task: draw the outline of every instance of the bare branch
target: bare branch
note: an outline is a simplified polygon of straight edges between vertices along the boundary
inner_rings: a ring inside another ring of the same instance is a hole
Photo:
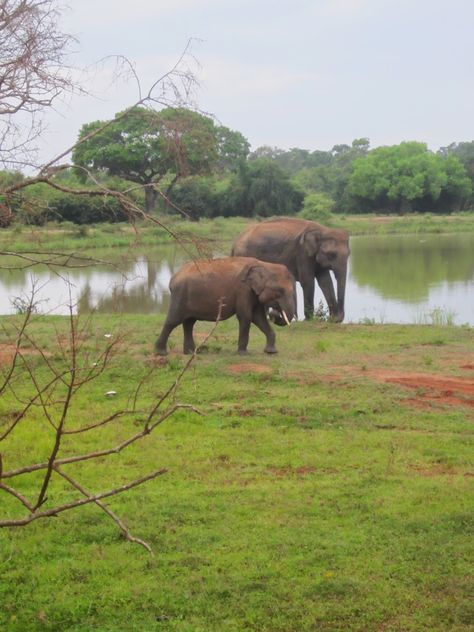
[[[2,489],[6,492],[13,496],[18,500],[32,513],[34,509],[31,503],[22,495],[17,491],[5,484],[0,482],[0,489]]]
[[[24,518],[20,519],[0,520],[0,527],[24,526],[38,519],[51,517],[68,510],[89,504],[98,500],[116,495],[133,488],[166,473],[167,469],[163,468],[159,470],[116,488],[91,496],[66,503],[44,511],[37,511]]]
[[[125,524],[102,500],[128,490],[165,473],[166,469],[162,468],[135,480],[99,493],[92,493],[73,477],[63,471],[63,466],[118,454],[149,435],[160,425],[179,410],[187,410],[200,414],[193,405],[176,403],[176,393],[199,350],[212,334],[220,321],[222,306],[211,330],[163,394],[155,395],[151,404],[141,405],[141,400],[148,395],[153,368],[135,384],[126,406],[91,419],[74,423],[73,402],[79,391],[105,372],[122,337],[118,336],[104,346],[96,347],[93,367],[87,360],[89,351],[73,307],[71,282],[60,272],[66,268],[84,267],[92,262],[109,263],[74,253],[49,252],[34,249],[20,253],[6,250],[0,253],[14,259],[3,268],[23,270],[39,263],[47,264],[69,286],[69,324],[67,341],[62,340],[57,330],[57,350],[53,359],[30,331],[34,310],[35,285],[21,324],[2,329],[12,333],[15,347],[10,366],[5,369],[0,386],[0,394],[6,394],[22,404],[0,436],[0,443],[14,432],[34,407],[48,423],[51,443],[44,462],[31,463],[6,471],[0,453],[0,490],[15,499],[28,512],[24,517],[0,519],[0,527],[18,527],[91,503],[98,505],[118,526],[125,538],[142,546],[151,553],[150,545],[131,534]],[[6,158],[5,139],[18,151],[22,146],[16,135],[20,131],[14,118],[17,112],[27,112],[32,118],[27,141],[34,139],[40,125],[38,115],[64,91],[74,88],[67,71],[63,71],[65,50],[70,38],[59,33],[56,26],[57,11],[53,0],[0,0],[0,118],[0,162]],[[189,241],[155,217],[146,213],[130,197],[131,188],[121,192],[107,187],[85,169],[90,186],[69,187],[57,176],[71,165],[59,164],[75,148],[140,106],[152,109],[158,106],[182,107],[191,103],[197,82],[190,64],[197,61],[191,55],[191,39],[174,66],[154,82],[148,91],[143,90],[134,67],[126,58],[118,58],[137,83],[138,100],[112,121],[108,121],[48,162],[33,176],[12,183],[1,191],[0,222],[7,222],[12,214],[12,205],[23,189],[36,184],[44,184],[65,194],[112,198],[120,204],[134,228],[137,219],[145,220],[167,231],[191,256],[195,254],[188,249]],[[61,454],[67,436],[69,450],[76,434],[93,431],[139,412],[142,418],[139,429],[119,439],[116,445],[78,454],[74,447],[67,455]],[[54,507],[48,499],[48,490],[58,475],[83,496]],[[14,477],[41,471],[41,479],[33,502],[5,481]],[[167,200],[167,195],[159,190],[157,174],[150,186]],[[14,58],[15,52],[24,51],[24,59]],[[8,43],[10,56],[2,54]],[[41,39],[49,36],[48,48]],[[43,373],[36,373],[39,362]],[[25,380],[29,392],[25,397]],[[28,350],[35,356],[28,358]],[[43,51],[44,59],[37,57]],[[8,92],[9,87],[17,91]]]
[[[114,447],[75,456],[54,460],[53,467],[80,462],[119,453],[130,445],[150,434],[154,429],[178,410],[183,409],[191,410],[198,414],[202,414],[193,405],[176,404],[163,413],[151,426],[133,435]],[[2,474],[2,478],[6,479],[40,470],[47,469],[49,465],[49,461],[21,467],[15,470],[7,471]]]
[[[128,541],[141,545],[153,556],[153,552],[149,544],[141,539],[136,537],[131,534],[121,519],[100,500],[93,501],[117,524],[123,535]],[[71,477],[62,471],[60,468],[56,467],[55,471],[86,497],[90,499],[93,495]]]
[[[78,86],[74,82],[66,62],[69,46],[75,40],[71,36],[61,33],[58,27],[60,12],[54,0],[2,0],[0,7],[0,136],[1,142],[0,161],[6,163],[11,157],[15,158],[20,151],[30,149],[32,143],[41,131],[41,120],[39,116],[45,109],[50,107],[60,95],[77,90]],[[18,114],[26,115],[28,122],[19,123]]]

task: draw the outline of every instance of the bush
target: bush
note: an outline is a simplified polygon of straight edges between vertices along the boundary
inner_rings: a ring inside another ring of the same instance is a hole
[[[304,198],[303,207],[299,214],[300,217],[306,219],[324,223],[330,221],[333,216],[332,214],[335,204],[334,200],[325,193],[310,193]]]
[[[24,224],[43,225],[49,221],[69,221],[75,224],[88,224],[106,222],[118,222],[126,220],[127,216],[120,204],[116,199],[110,196],[94,196],[80,195],[58,191],[43,183],[39,183],[25,188],[15,198],[14,212],[16,221]]]

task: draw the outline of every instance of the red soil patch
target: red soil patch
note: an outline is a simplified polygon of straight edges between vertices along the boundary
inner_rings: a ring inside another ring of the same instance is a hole
[[[474,379],[470,378],[451,377],[436,375],[416,373],[400,373],[384,371],[379,371],[375,372],[371,371],[369,375],[380,381],[399,384],[408,388],[419,390],[415,398],[411,398],[406,401],[418,405],[422,405],[427,402],[433,402],[451,405],[460,405],[474,407]]]
[[[16,349],[15,345],[11,344],[0,344],[0,366],[7,364],[11,362],[15,354]]]
[[[15,355],[17,348],[14,344],[0,344],[0,366],[7,365],[11,363]],[[30,356],[35,355],[41,355],[41,351],[34,349],[29,349],[21,348],[21,353],[23,356],[28,355]],[[51,352],[43,351],[44,356],[49,357],[51,356]]]
[[[278,467],[269,467],[268,469],[274,476],[279,478],[291,476],[296,476],[300,477],[312,474],[317,471],[317,467],[307,466],[302,466],[294,468],[290,466],[282,467]]]
[[[458,469],[450,467],[446,465],[440,464],[433,464],[430,468],[413,465],[409,467],[421,476],[425,477],[448,476],[453,476],[460,475],[466,478],[474,477],[474,473],[470,471],[463,472]]]
[[[229,365],[228,369],[230,373],[237,375],[248,373],[259,373],[257,374],[272,373],[272,368],[266,365],[253,363],[240,363],[238,364]]]

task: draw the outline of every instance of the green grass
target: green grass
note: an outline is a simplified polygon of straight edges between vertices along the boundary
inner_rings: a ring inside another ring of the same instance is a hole
[[[171,231],[150,222],[138,223],[133,229],[128,223],[116,224],[99,224],[91,226],[77,226],[70,223],[50,224],[44,227],[31,227],[19,225],[0,231],[0,249],[5,251],[22,252],[34,249],[70,252],[131,248],[135,249],[166,244],[175,244],[175,235],[181,244],[191,252],[206,253],[206,242],[210,241],[214,251],[222,245],[223,252],[228,252],[230,243],[247,225],[257,220],[242,217],[206,219],[196,222],[189,222],[176,217],[161,217],[157,219]],[[462,213],[447,216],[413,214],[402,216],[384,216],[366,215],[344,216],[335,214],[330,222],[331,226],[347,229],[351,235],[378,234],[435,233],[474,232],[474,213]]]
[[[178,241],[180,245],[189,249],[206,249],[206,242],[210,241],[214,247],[222,242],[226,243],[225,248],[228,249],[228,243],[245,228],[249,221],[244,218],[219,218],[197,222],[190,222],[174,217],[156,217],[162,225],[149,222],[139,222],[133,228],[129,223],[101,224],[86,226],[78,226],[71,223],[53,223],[40,227],[17,225],[11,229],[0,230],[0,248],[5,251],[24,252],[33,249],[67,252],[79,252],[110,249],[121,249],[131,247],[135,249],[168,244],[173,245]]]
[[[183,380],[176,400],[196,405],[203,415],[181,410],[148,438],[117,456],[68,467],[68,472],[92,490],[100,491],[160,467],[169,469],[166,475],[107,502],[125,520],[132,533],[150,543],[156,556],[122,539],[115,524],[97,507],[88,507],[18,529],[0,529],[0,629],[10,631],[61,630],[218,632],[223,631],[467,631],[473,629],[472,569],[473,549],[473,399],[450,404],[420,388],[409,388],[383,380],[386,371],[472,379],[472,369],[464,368],[474,352],[472,329],[445,326],[343,325],[304,323],[277,330],[278,356],[265,356],[263,336],[252,328],[249,356],[236,355],[237,322],[233,319],[221,323]],[[71,424],[87,423],[127,402],[135,384],[153,365],[151,350],[163,317],[139,316],[122,317],[96,316],[83,333],[84,348],[90,362],[107,332],[127,331],[125,340],[104,376],[79,393]],[[52,440],[51,430],[36,409],[0,447],[4,470],[45,457]],[[140,423],[139,415],[67,442],[64,451],[82,451],[113,445]],[[186,360],[179,352],[183,337],[178,329],[171,338],[173,351],[164,363],[158,363],[152,381],[143,391],[144,404],[171,384]],[[53,339],[66,331],[67,318],[36,316],[33,326],[37,340],[51,353],[50,362],[62,365]],[[19,405],[9,394],[0,400],[0,425]],[[60,481],[54,481],[49,502],[75,497]],[[21,513],[5,494],[0,495],[0,516]],[[29,474],[20,484],[26,496],[36,489],[39,477]],[[40,381],[47,375],[38,356],[30,355]],[[27,395],[28,382],[18,382],[18,395]],[[212,325],[199,323],[196,331],[203,335]],[[103,394],[113,388],[117,397],[109,400]],[[7,330],[15,317],[2,318]]]
[[[330,225],[335,227],[344,228],[349,231],[351,235],[383,234],[407,234],[411,233],[420,234],[443,233],[474,232],[474,212],[465,212],[452,215],[422,214],[413,213],[401,216],[397,215],[351,215],[343,216],[335,214],[332,219]]]

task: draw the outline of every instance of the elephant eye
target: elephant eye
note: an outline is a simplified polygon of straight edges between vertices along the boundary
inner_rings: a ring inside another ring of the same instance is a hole
[[[327,255],[328,259],[333,260],[337,258],[337,253],[332,251],[332,252],[327,253]]]

